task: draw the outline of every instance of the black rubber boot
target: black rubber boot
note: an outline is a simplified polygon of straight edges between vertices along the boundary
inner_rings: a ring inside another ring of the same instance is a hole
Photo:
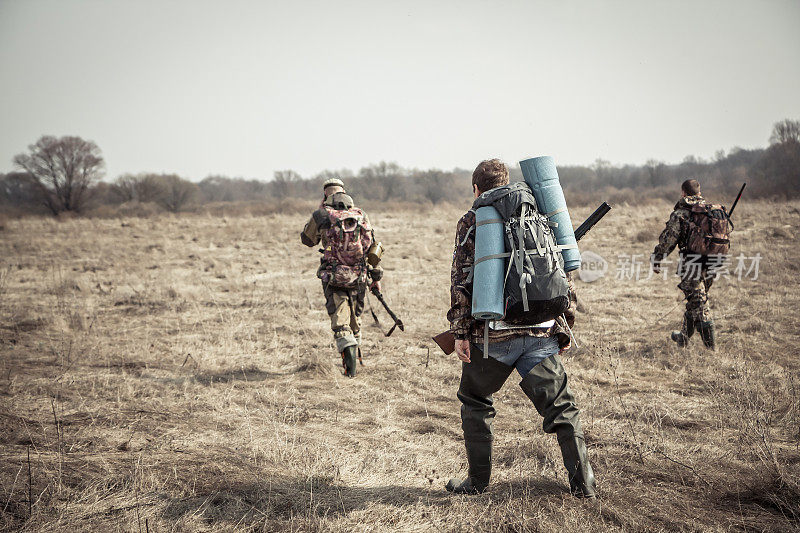
[[[492,440],[485,441],[465,441],[467,456],[469,467],[469,476],[463,480],[456,478],[450,479],[446,485],[446,490],[458,494],[478,494],[483,492],[489,484],[491,473],[491,462]]]
[[[357,346],[347,346],[342,353],[344,372],[345,370],[345,376],[352,378],[356,376],[357,360]]]
[[[680,331],[672,331],[670,335],[671,340],[675,342],[679,347],[684,348],[688,345],[688,338]]]
[[[568,473],[571,494],[579,498],[596,498],[596,484],[592,468],[588,460],[584,437],[580,435],[565,434],[558,437],[559,445],[561,449],[564,465]]]
[[[700,322],[698,330],[699,329],[704,345],[711,350],[716,351],[716,342],[715,327],[713,319],[708,321]]]
[[[492,444],[492,424],[495,414],[492,397],[502,386],[514,368],[490,358],[484,358],[481,350],[476,344],[471,344],[471,363],[462,363],[462,378],[457,396],[462,403],[461,414],[469,470],[467,478],[463,480],[454,478],[447,483],[446,490],[462,494],[477,494],[484,491],[489,484],[491,472]]]
[[[695,324],[694,320],[690,314],[687,311],[684,316],[682,327],[680,331],[673,331],[671,334],[671,339],[680,347],[685,348],[688,344],[689,340],[695,332]]]
[[[596,493],[594,476],[587,458],[586,449],[580,421],[580,410],[576,407],[574,397],[569,389],[567,376],[559,356],[554,354],[534,367],[519,384],[523,391],[528,396],[543,419],[543,430],[547,433],[557,433],[565,468],[567,469],[571,494],[580,497],[594,498]]]

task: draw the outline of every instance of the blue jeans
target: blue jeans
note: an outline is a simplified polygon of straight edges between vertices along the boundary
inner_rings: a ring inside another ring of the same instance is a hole
[[[505,341],[489,344],[489,356],[502,363],[515,368],[523,379],[538,363],[560,351],[556,336],[542,337],[522,336]]]

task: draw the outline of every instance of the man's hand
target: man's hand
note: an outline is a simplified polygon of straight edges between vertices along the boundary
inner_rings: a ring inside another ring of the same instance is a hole
[[[462,340],[456,339],[455,342],[455,351],[459,359],[460,360],[466,363],[470,363],[470,341],[467,339]]]
[[[571,340],[569,340],[566,345],[562,346],[559,350],[558,355],[562,355],[564,352],[568,351],[571,347]]]
[[[370,290],[373,291],[378,290],[376,291],[381,292],[381,285],[380,281],[373,281],[370,286]]]

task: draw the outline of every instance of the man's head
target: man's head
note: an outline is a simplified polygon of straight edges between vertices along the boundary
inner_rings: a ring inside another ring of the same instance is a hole
[[[336,178],[332,178],[327,180],[323,183],[323,187],[324,197],[327,198],[331,195],[340,192],[345,192],[344,185],[341,179]]]
[[[477,196],[493,188],[509,184],[509,173],[508,169],[504,163],[498,159],[483,160],[476,168],[472,175],[472,179],[473,189]]]
[[[700,194],[700,185],[698,181],[694,179],[686,179],[682,184],[681,188],[683,197],[692,196]]]

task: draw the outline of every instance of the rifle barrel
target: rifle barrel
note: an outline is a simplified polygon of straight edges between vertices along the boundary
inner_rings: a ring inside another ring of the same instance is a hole
[[[371,291],[378,299],[395,323],[390,332],[387,336],[391,334],[395,327],[399,327],[400,331],[404,331],[404,324],[390,308],[386,302],[381,292],[376,289],[372,289]]]
[[[746,181],[742,186],[730,210],[728,213],[728,219],[731,216],[740,198],[741,197],[746,185]]]
[[[574,232],[575,236],[577,242],[601,219],[611,210],[611,206],[607,202],[603,202]]]

